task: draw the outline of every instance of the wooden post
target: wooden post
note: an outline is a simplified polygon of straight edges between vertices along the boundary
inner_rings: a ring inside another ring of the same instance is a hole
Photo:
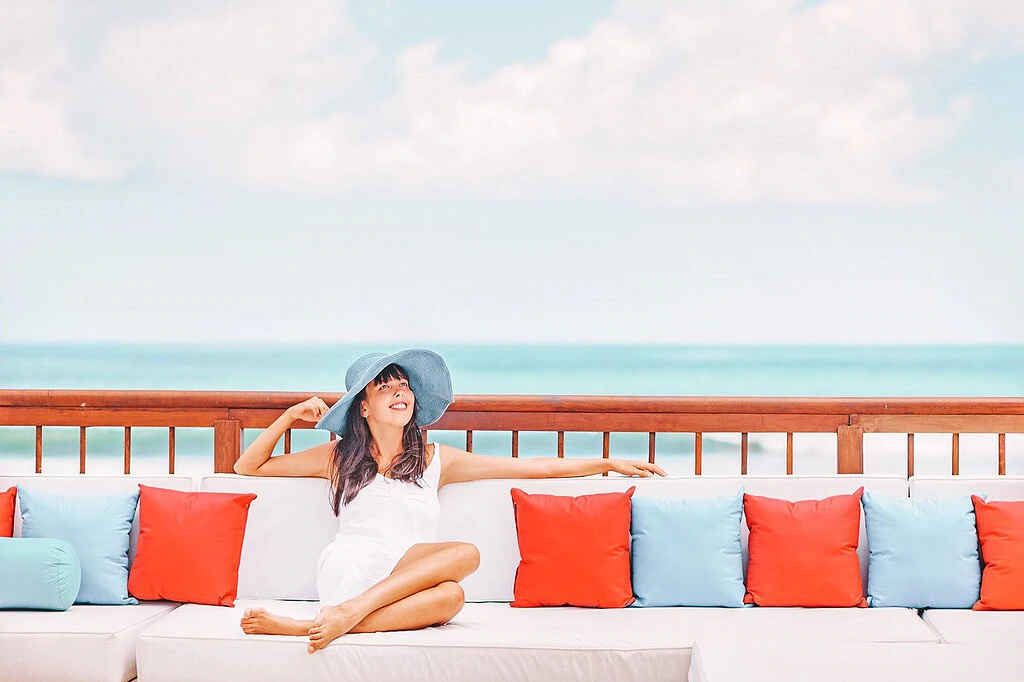
[[[241,454],[241,422],[237,420],[214,420],[214,473],[233,473],[233,466]]]
[[[837,431],[837,474],[863,474],[863,426],[838,426]]]

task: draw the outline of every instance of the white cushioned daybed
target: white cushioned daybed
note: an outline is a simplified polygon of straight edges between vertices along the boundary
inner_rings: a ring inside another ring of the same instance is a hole
[[[989,679],[996,680],[1020,679],[1024,668],[1024,611],[976,611],[969,609],[925,609],[922,613],[923,622],[935,632],[941,643],[916,646],[879,641],[873,642],[817,643],[795,637],[769,642],[703,633],[695,644],[689,682],[752,682],[758,680],[785,680],[792,682],[827,680],[858,682],[868,679],[884,682],[901,682],[920,679],[936,682]],[[985,493],[988,501],[1024,500],[1024,478],[1020,477],[912,477],[908,483],[911,498],[938,498]]]
[[[977,611],[966,609],[928,609],[923,612],[923,618],[936,632],[943,642],[961,644],[978,644],[993,643],[1014,644],[1024,649],[1024,611]],[[973,494],[987,496],[987,502],[1024,500],[1024,477],[995,476],[991,477],[951,477],[911,477],[910,482],[910,495],[914,498],[934,498]],[[1024,666],[1018,674],[1024,678]]]
[[[137,605],[74,605],[64,612],[20,611],[0,610],[0,679],[21,682],[124,682],[136,676],[136,647],[139,634],[147,627],[172,611],[178,605],[170,602],[144,602]],[[0,476],[0,489],[5,490],[11,486],[25,486],[62,495],[99,495],[131,493],[139,483],[189,492],[193,486],[192,478],[180,476],[68,476],[28,475],[24,476]],[[134,558],[138,535],[138,516],[137,512],[130,535],[129,560]],[[15,537],[21,536],[20,501],[15,508]]]
[[[690,665],[696,642],[697,662],[731,649],[735,660],[752,660],[758,648],[771,652],[793,646],[822,651],[876,651],[883,663],[898,650],[925,652],[974,635],[954,635],[933,619],[926,624],[913,609],[688,608],[513,608],[509,606],[519,556],[510,490],[514,486],[531,493],[575,495],[624,490],[636,485],[635,495],[687,498],[735,495],[741,487],[752,494],[795,500],[850,493],[861,487],[885,495],[908,496],[907,481],[901,477],[829,476],[624,478],[619,476],[530,480],[491,480],[452,484],[442,489],[439,540],[472,542],[481,550],[480,568],[462,582],[468,603],[450,623],[415,631],[347,634],[316,654],[307,654],[305,637],[244,635],[238,625],[243,609],[255,604],[297,618],[316,614],[315,566],[320,550],[333,539],[338,522],[328,507],[328,482],[317,479],[260,478],[225,475],[206,476],[193,484],[187,477],[0,477],[0,485],[31,485],[70,495],[128,492],[138,483],[184,490],[257,493],[249,514],[239,572],[238,599],[234,608],[157,602],[130,606],[75,606],[65,613],[0,612],[0,676],[20,680],[128,680],[137,672],[140,681],[233,679],[370,680],[637,679],[681,680],[707,672]],[[963,630],[975,633],[970,623],[1020,614],[961,612],[952,615],[967,618]],[[867,568],[867,544],[862,520],[859,553],[863,576]],[[1022,486],[1020,479],[997,479],[997,484]],[[990,488],[990,499],[1018,499],[1009,494],[1001,498]],[[741,525],[744,556],[748,534]],[[1006,640],[983,636],[985,642]],[[131,545],[134,554],[136,524]]]
[[[860,487],[883,494],[907,497],[907,481],[900,477],[837,476],[825,477],[708,477],[628,478],[619,476],[554,479],[488,480],[451,484],[440,490],[441,516],[438,541],[468,541],[480,548],[480,568],[461,582],[468,602],[451,623],[415,631],[346,634],[318,653],[308,655],[304,637],[244,635],[237,624],[245,608],[255,604],[294,617],[313,617],[318,608],[315,600],[315,557],[334,535],[337,523],[327,504],[327,481],[308,479],[273,479],[218,475],[202,478],[199,490],[255,493],[243,546],[236,608],[184,604],[146,629],[140,636],[137,652],[139,679],[145,682],[223,680],[243,675],[248,680],[468,680],[557,679],[686,680],[693,644],[703,636],[728,636],[750,641],[784,638],[810,642],[872,642],[937,643],[940,639],[911,609],[657,608],[588,609],[572,607],[510,608],[519,555],[510,489],[517,486],[529,493],[575,495],[624,490],[636,485],[635,495],[690,498],[735,495],[742,486],[748,493],[797,500],[851,493]],[[867,552],[862,522],[860,549],[862,572],[866,572]],[[746,554],[746,526],[741,534]]]

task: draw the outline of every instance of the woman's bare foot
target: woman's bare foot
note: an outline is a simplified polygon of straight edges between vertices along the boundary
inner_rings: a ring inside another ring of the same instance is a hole
[[[322,608],[308,631],[309,641],[308,652],[312,653],[328,645],[331,641],[353,629],[366,616],[346,603],[333,606],[326,606]]]
[[[313,622],[307,620],[301,621],[291,618],[270,613],[259,607],[246,609],[240,622],[242,630],[247,634],[259,634],[282,635],[302,636],[307,634]]]

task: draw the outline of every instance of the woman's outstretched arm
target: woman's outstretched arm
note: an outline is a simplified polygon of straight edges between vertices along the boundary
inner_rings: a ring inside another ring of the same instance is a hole
[[[316,423],[328,409],[324,401],[315,396],[306,401],[290,407],[269,426],[248,446],[234,465],[234,470],[237,474],[263,476],[327,477],[327,466],[335,443],[331,441],[301,451],[272,457],[272,451],[283,434],[296,419]]]

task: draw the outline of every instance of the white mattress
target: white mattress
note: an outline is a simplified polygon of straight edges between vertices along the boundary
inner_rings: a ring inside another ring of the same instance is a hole
[[[1005,645],[926,644],[853,642],[845,643],[819,643],[803,641],[783,645],[752,640],[708,640],[697,641],[689,674],[689,682],[821,682],[825,680],[832,682],[907,682],[913,680],[926,680],[930,682],[968,682],[974,680],[1019,680],[1019,672],[1024,664],[1024,652]]]
[[[590,609],[566,607],[526,609],[512,608],[506,603],[468,603],[449,624],[418,630],[344,635],[323,651],[307,654],[305,637],[244,635],[237,624],[245,608],[257,603],[279,614],[312,619],[319,605],[312,602],[237,601],[235,608],[185,605],[151,627],[140,638],[138,652],[139,677],[149,682],[231,679],[244,667],[248,681],[289,679],[318,680],[502,680],[547,679],[686,680],[693,642],[699,635],[736,636],[754,641],[775,636],[797,637],[810,642],[861,641],[937,642],[938,638],[912,611],[901,609],[797,609],[652,608]]]
[[[133,606],[74,605],[66,612],[21,611],[0,611],[0,679],[22,682],[93,682],[124,682],[136,676],[135,645],[141,631],[174,610],[177,604],[165,602],[148,602]]]
[[[929,609],[924,612],[924,621],[933,628],[945,642],[960,644],[987,643],[1007,643],[1024,644],[1024,611],[975,611],[967,609]]]

